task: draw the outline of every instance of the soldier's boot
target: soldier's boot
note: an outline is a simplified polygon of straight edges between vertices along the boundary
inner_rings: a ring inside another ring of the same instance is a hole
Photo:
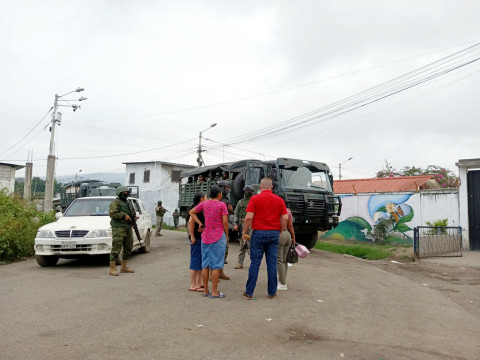
[[[119,276],[119,275],[116,269],[116,262],[114,261],[110,261],[110,270],[109,275],[115,276]]]
[[[224,273],[223,269],[220,269],[219,272],[219,279],[230,280],[230,277],[225,274]]]
[[[123,273],[134,273],[134,270],[130,269],[127,265],[128,262],[125,259],[124,261],[123,259],[122,264],[120,271]]]

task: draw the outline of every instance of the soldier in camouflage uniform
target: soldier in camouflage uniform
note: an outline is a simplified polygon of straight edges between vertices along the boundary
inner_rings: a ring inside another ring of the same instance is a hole
[[[242,233],[242,229],[246,213],[247,206],[254,192],[254,188],[250,185],[246,185],[243,190],[244,192],[244,197],[237,203],[234,214],[234,219],[235,225],[234,229]],[[243,264],[245,257],[245,253],[250,247],[250,239],[244,242],[242,238],[240,238],[240,252],[238,256],[238,263],[235,267],[235,269],[239,269],[243,268]],[[251,236],[251,228],[246,233]]]
[[[163,224],[163,219],[164,215],[168,210],[165,209],[162,205],[162,201],[158,201],[157,204],[156,208],[155,206],[156,220],[156,232],[155,236],[164,236],[159,232],[161,232]]]
[[[123,248],[123,256],[121,268],[121,273],[132,273],[135,271],[127,267],[127,263],[131,255],[133,244],[133,235],[131,219],[136,214],[130,203],[127,199],[129,195],[129,189],[125,186],[119,186],[116,191],[117,197],[110,205],[109,210],[109,214],[111,218],[112,234],[112,248],[110,256],[110,275],[115,276],[119,275],[116,269],[116,261]]]

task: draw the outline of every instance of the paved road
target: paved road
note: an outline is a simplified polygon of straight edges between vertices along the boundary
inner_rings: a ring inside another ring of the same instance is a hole
[[[164,230],[165,236],[154,239],[151,254],[135,255],[130,262],[136,272],[115,277],[108,276],[108,267],[93,261],[63,260],[54,268],[41,268],[32,260],[0,267],[0,359],[308,359],[480,359],[480,271],[473,267],[455,267],[424,262],[405,264],[366,261],[350,257],[316,251],[289,270],[288,281],[289,292],[280,293],[276,300],[267,300],[265,268],[263,264],[253,302],[241,298],[247,276],[247,269],[233,270],[239,246],[231,245],[231,256],[225,270],[233,280],[220,282],[220,289],[228,295],[225,299],[202,298],[199,293],[188,292],[189,278],[188,270],[189,252],[184,233]]]

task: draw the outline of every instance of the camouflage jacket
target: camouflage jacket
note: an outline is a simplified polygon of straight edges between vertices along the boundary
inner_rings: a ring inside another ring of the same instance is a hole
[[[246,210],[249,202],[251,198],[247,198],[243,197],[237,204],[235,208],[234,215],[234,223],[238,225],[243,225],[244,220],[246,216]]]
[[[113,227],[121,227],[128,228],[132,226],[131,222],[125,220],[125,216],[128,215],[132,218],[136,212],[133,211],[129,201],[125,202],[117,198],[110,204],[109,210],[109,214],[111,218],[110,225]]]
[[[160,205],[155,208],[156,216],[162,216],[162,218],[167,210]]]

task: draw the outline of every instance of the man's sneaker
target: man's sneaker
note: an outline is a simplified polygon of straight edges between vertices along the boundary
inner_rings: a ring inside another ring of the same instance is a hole
[[[274,299],[278,296],[275,294],[274,295],[270,295],[269,294],[268,299]]]
[[[249,295],[245,293],[243,293],[243,298],[247,300],[252,300],[252,296]]]
[[[287,288],[287,285],[285,284],[278,283],[277,288],[277,290],[285,291],[289,290]]]
[[[236,269],[242,269],[243,268],[243,264],[238,264],[233,268]]]

